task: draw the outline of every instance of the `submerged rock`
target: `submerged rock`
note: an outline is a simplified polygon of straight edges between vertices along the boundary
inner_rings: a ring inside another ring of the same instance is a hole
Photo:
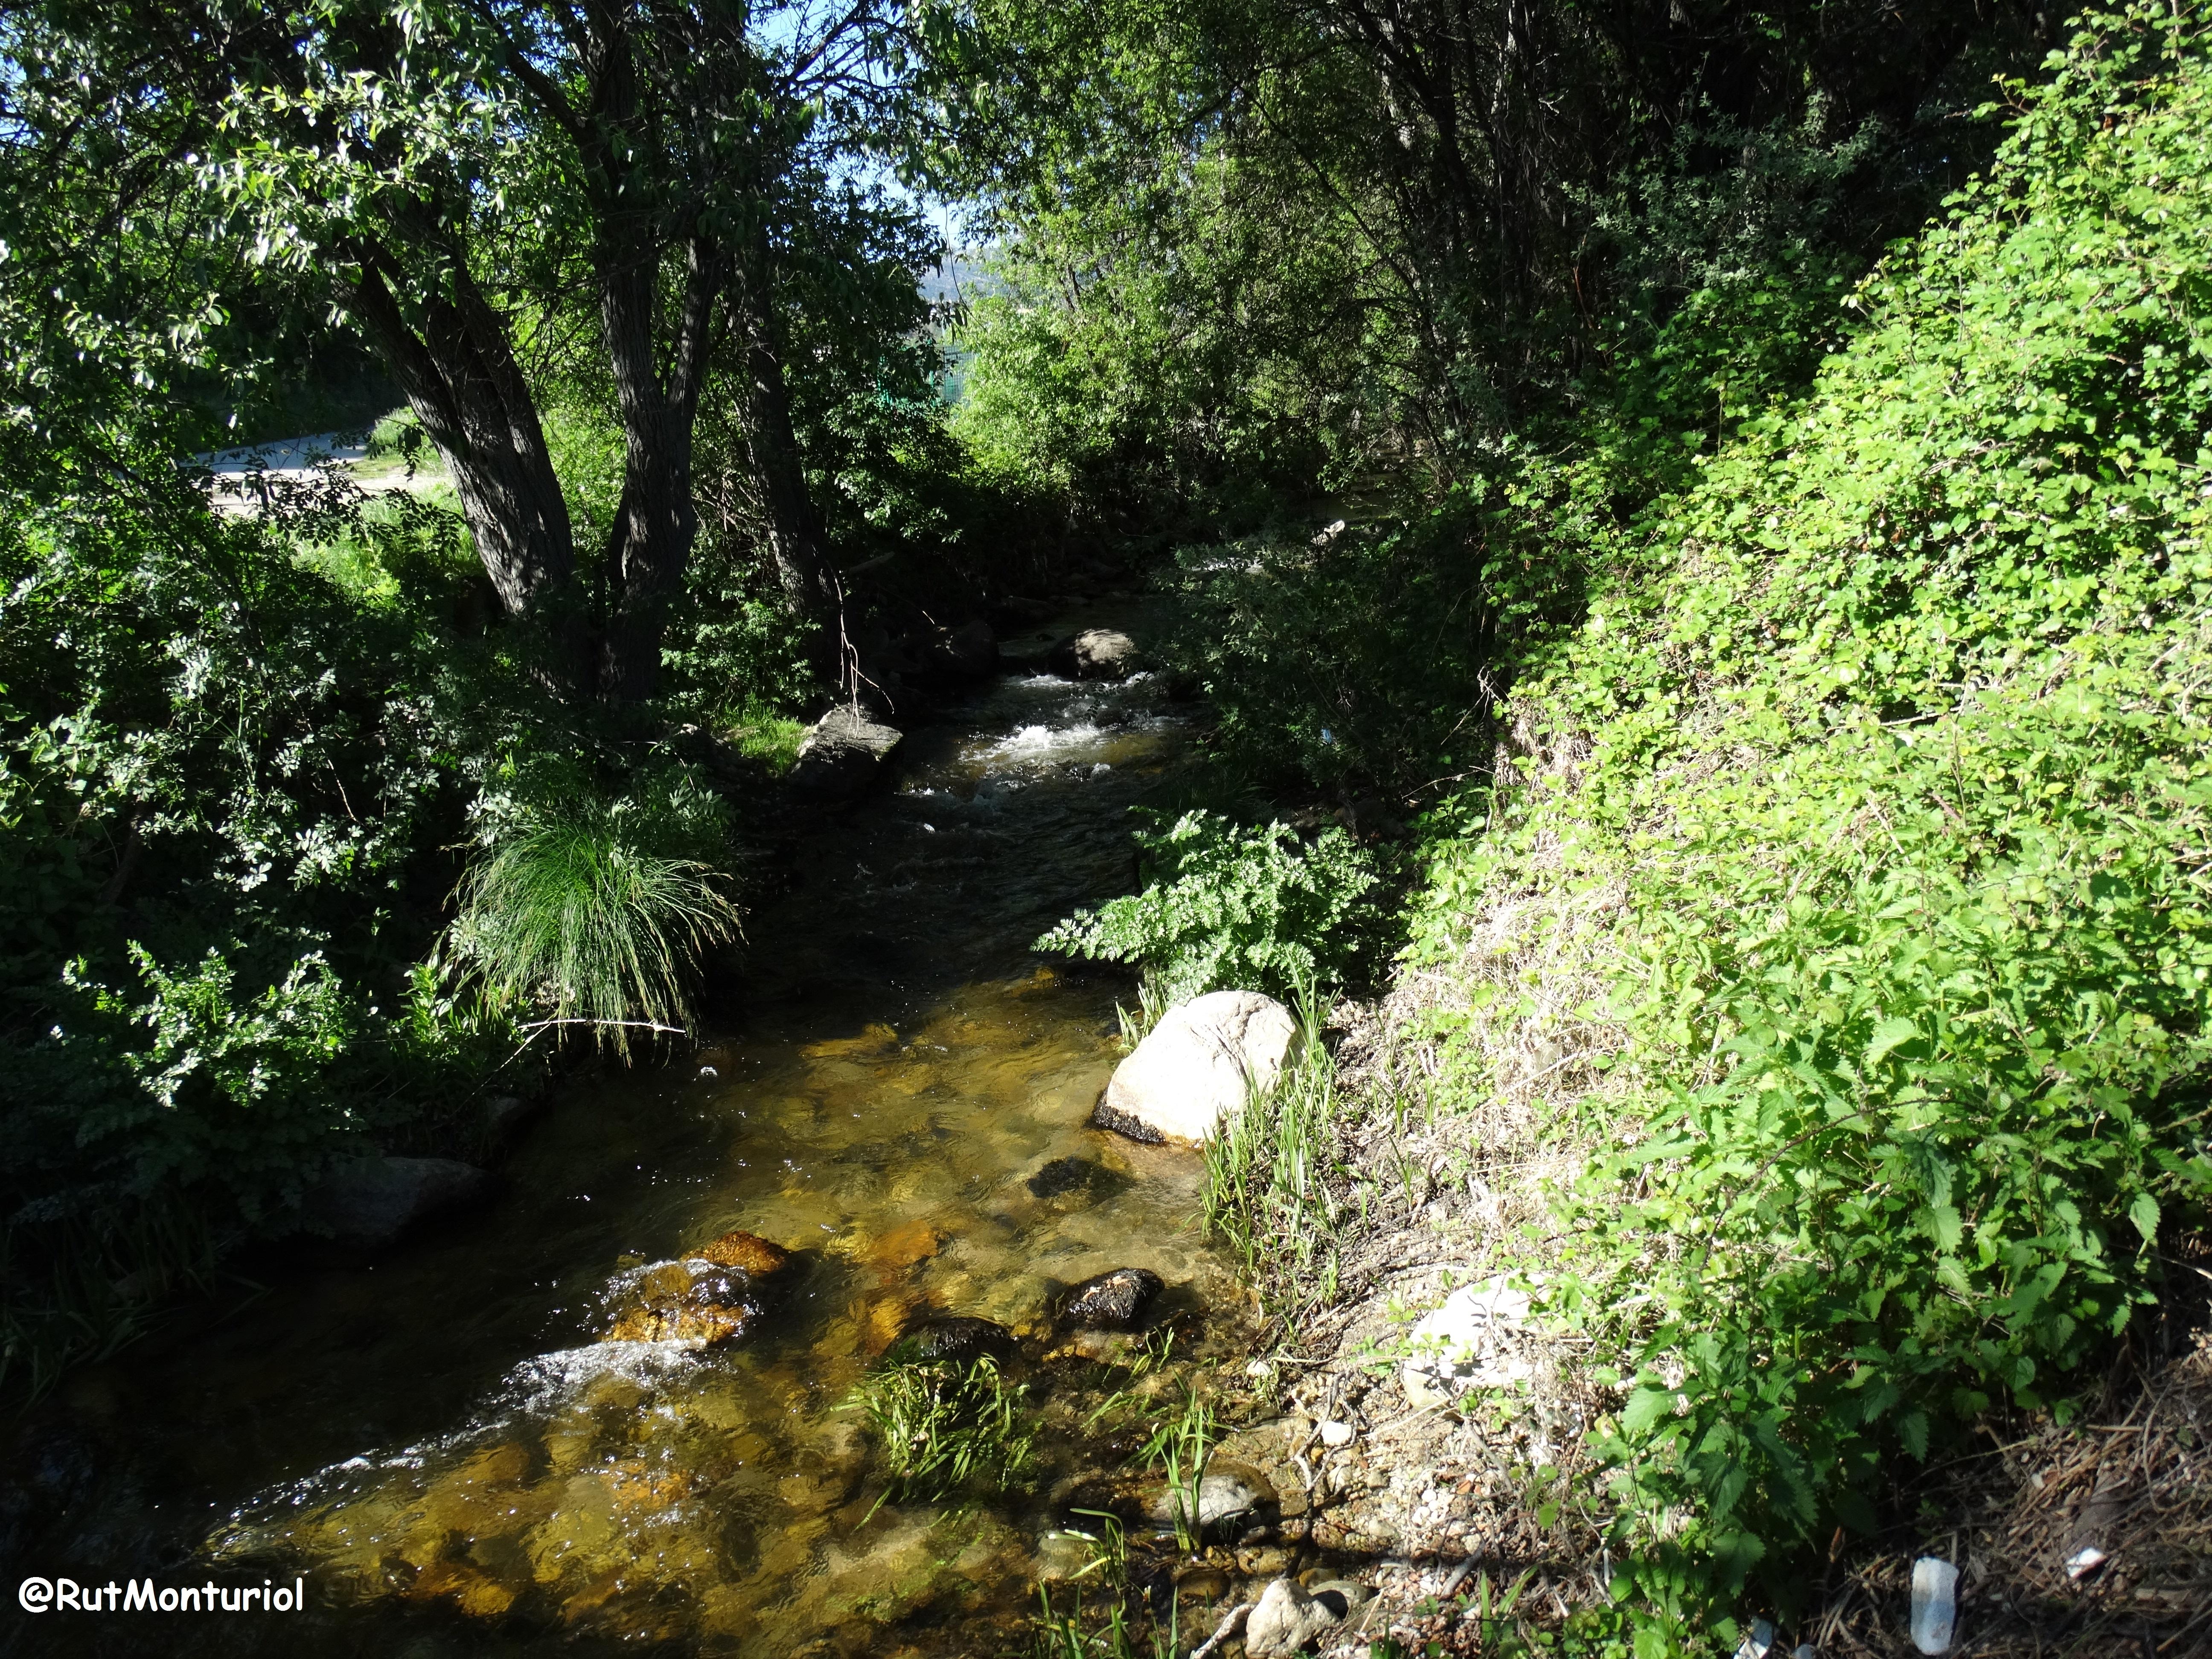
[[[902,740],[902,733],[849,706],[840,706],[821,718],[802,740],[789,781],[793,790],[822,797],[842,799],[860,794],[873,780],[883,761]]]
[[[1098,1173],[1097,1165],[1087,1160],[1075,1158],[1060,1158],[1048,1162],[1027,1180],[1026,1186],[1031,1194],[1042,1199],[1053,1198],[1090,1187]]]
[[[1125,678],[1137,665],[1139,653],[1134,641],[1127,635],[1110,629],[1096,629],[1082,631],[1054,648],[1048,661],[1054,672],[1066,678],[1115,680]]]
[[[1300,1652],[1340,1621],[1336,1611],[1317,1601],[1290,1578],[1281,1577],[1270,1583],[1248,1620],[1245,1632],[1245,1650],[1249,1659],[1285,1659]]]
[[[723,1261],[705,1255],[661,1264],[641,1274],[633,1287],[636,1300],[617,1314],[608,1332],[609,1340],[720,1342],[744,1334],[763,1315],[766,1305],[757,1280],[779,1273],[790,1259],[787,1253],[749,1234],[733,1232],[708,1246],[725,1255],[763,1263],[758,1274],[738,1261]]]
[[[342,1243],[362,1248],[386,1248],[426,1221],[484,1200],[494,1188],[494,1178],[483,1170],[453,1159],[374,1156],[354,1160],[335,1166],[303,1201],[302,1214],[311,1230],[325,1232]]]
[[[1098,1275],[1075,1286],[1062,1303],[1061,1319],[1071,1327],[1085,1329],[1126,1330],[1139,1323],[1164,1285],[1159,1276],[1147,1269],[1124,1267]]]
[[[1224,990],[1198,997],[1170,1011],[1116,1069],[1093,1114],[1092,1123],[1143,1141],[1206,1142],[1242,1110],[1255,1092],[1264,1093],[1277,1083],[1298,1030],[1296,1021],[1280,1002],[1255,993]]]
[[[998,1355],[1011,1352],[1015,1343],[1011,1331],[994,1322],[970,1316],[933,1316],[910,1326],[905,1337],[914,1342],[917,1355],[923,1359],[967,1360],[985,1353]]]

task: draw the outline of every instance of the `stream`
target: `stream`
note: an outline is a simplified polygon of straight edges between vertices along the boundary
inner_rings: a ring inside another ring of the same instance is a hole
[[[503,1196],[488,1210],[376,1261],[294,1271],[220,1324],[148,1343],[65,1385],[46,1451],[86,1488],[26,1569],[92,1581],[151,1572],[157,1583],[307,1584],[302,1613],[10,1617],[0,1650],[93,1654],[468,1656],[647,1649],[745,1656],[1027,1652],[1039,1542],[1065,1519],[1069,1484],[1121,1454],[1085,1426],[1095,1401],[1130,1382],[1141,1337],[1070,1340],[1053,1315],[1068,1285],[1123,1266],[1156,1272],[1179,1356],[1229,1353],[1247,1338],[1249,1296],[1201,1233],[1203,1159],[1090,1129],[1085,1119],[1117,1056],[1116,980],[1048,966],[1028,947],[1059,916],[1128,888],[1130,805],[1177,764],[1190,725],[1157,677],[1080,684],[1015,667],[909,733],[875,793],[799,839],[793,884],[752,913],[738,1023],[673,1066],[599,1072],[571,1083],[501,1165]],[[844,1405],[855,1382],[900,1333],[933,1312],[998,1321],[1023,1340],[1008,1375],[1024,1382],[1043,1428],[1037,1479],[1006,1499],[962,1506],[889,1503],[864,1417]],[[796,1253],[766,1311],[736,1340],[715,1345],[610,1338],[642,1282],[737,1229]]]

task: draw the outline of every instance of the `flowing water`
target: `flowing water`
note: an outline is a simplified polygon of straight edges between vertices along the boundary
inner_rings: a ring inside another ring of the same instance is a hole
[[[88,1494],[28,1570],[88,1580],[149,1572],[161,1584],[307,1582],[303,1614],[16,1618],[6,1644],[24,1651],[467,1655],[651,1646],[738,1656],[1021,1651],[1038,1540],[1054,1522],[1048,1486],[1110,1455],[1081,1432],[1099,1392],[1128,1380],[1129,1338],[1069,1352],[1051,1311],[1066,1285],[1124,1265],[1153,1269],[1186,1352],[1235,1344],[1247,1298],[1198,1229],[1204,1170],[1196,1154],[1121,1141],[1085,1124],[1116,1054],[1115,982],[1044,966],[1027,947],[1059,915],[1127,887],[1129,805],[1176,763],[1186,726],[1154,678],[1104,689],[1012,672],[906,740],[889,787],[802,837],[793,889],[754,915],[740,1026],[675,1067],[605,1075],[570,1088],[503,1166],[506,1194],[489,1212],[379,1261],[294,1274],[223,1324],[86,1374],[67,1394],[60,1457],[83,1445]],[[1042,1480],[1025,1494],[965,1508],[886,1503],[862,1417],[842,1407],[856,1379],[912,1320],[934,1311],[997,1320],[1025,1339],[1015,1370],[1048,1425]],[[608,1338],[642,1280],[737,1228],[799,1252],[779,1296],[740,1339],[716,1346]]]

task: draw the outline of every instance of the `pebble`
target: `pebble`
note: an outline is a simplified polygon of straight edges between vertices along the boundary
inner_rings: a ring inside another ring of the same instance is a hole
[[[1339,1420],[1328,1420],[1319,1425],[1319,1437],[1323,1444],[1333,1449],[1345,1447],[1353,1439],[1355,1432],[1352,1424]]]

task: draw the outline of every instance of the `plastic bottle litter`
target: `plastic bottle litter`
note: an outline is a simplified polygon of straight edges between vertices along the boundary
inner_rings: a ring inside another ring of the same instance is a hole
[[[1940,1558],[1923,1557],[1915,1561],[1912,1573],[1910,1632],[1916,1648],[1923,1654],[1936,1655],[1947,1652],[1951,1647],[1956,1617],[1956,1584],[1959,1571],[1954,1564]]]

